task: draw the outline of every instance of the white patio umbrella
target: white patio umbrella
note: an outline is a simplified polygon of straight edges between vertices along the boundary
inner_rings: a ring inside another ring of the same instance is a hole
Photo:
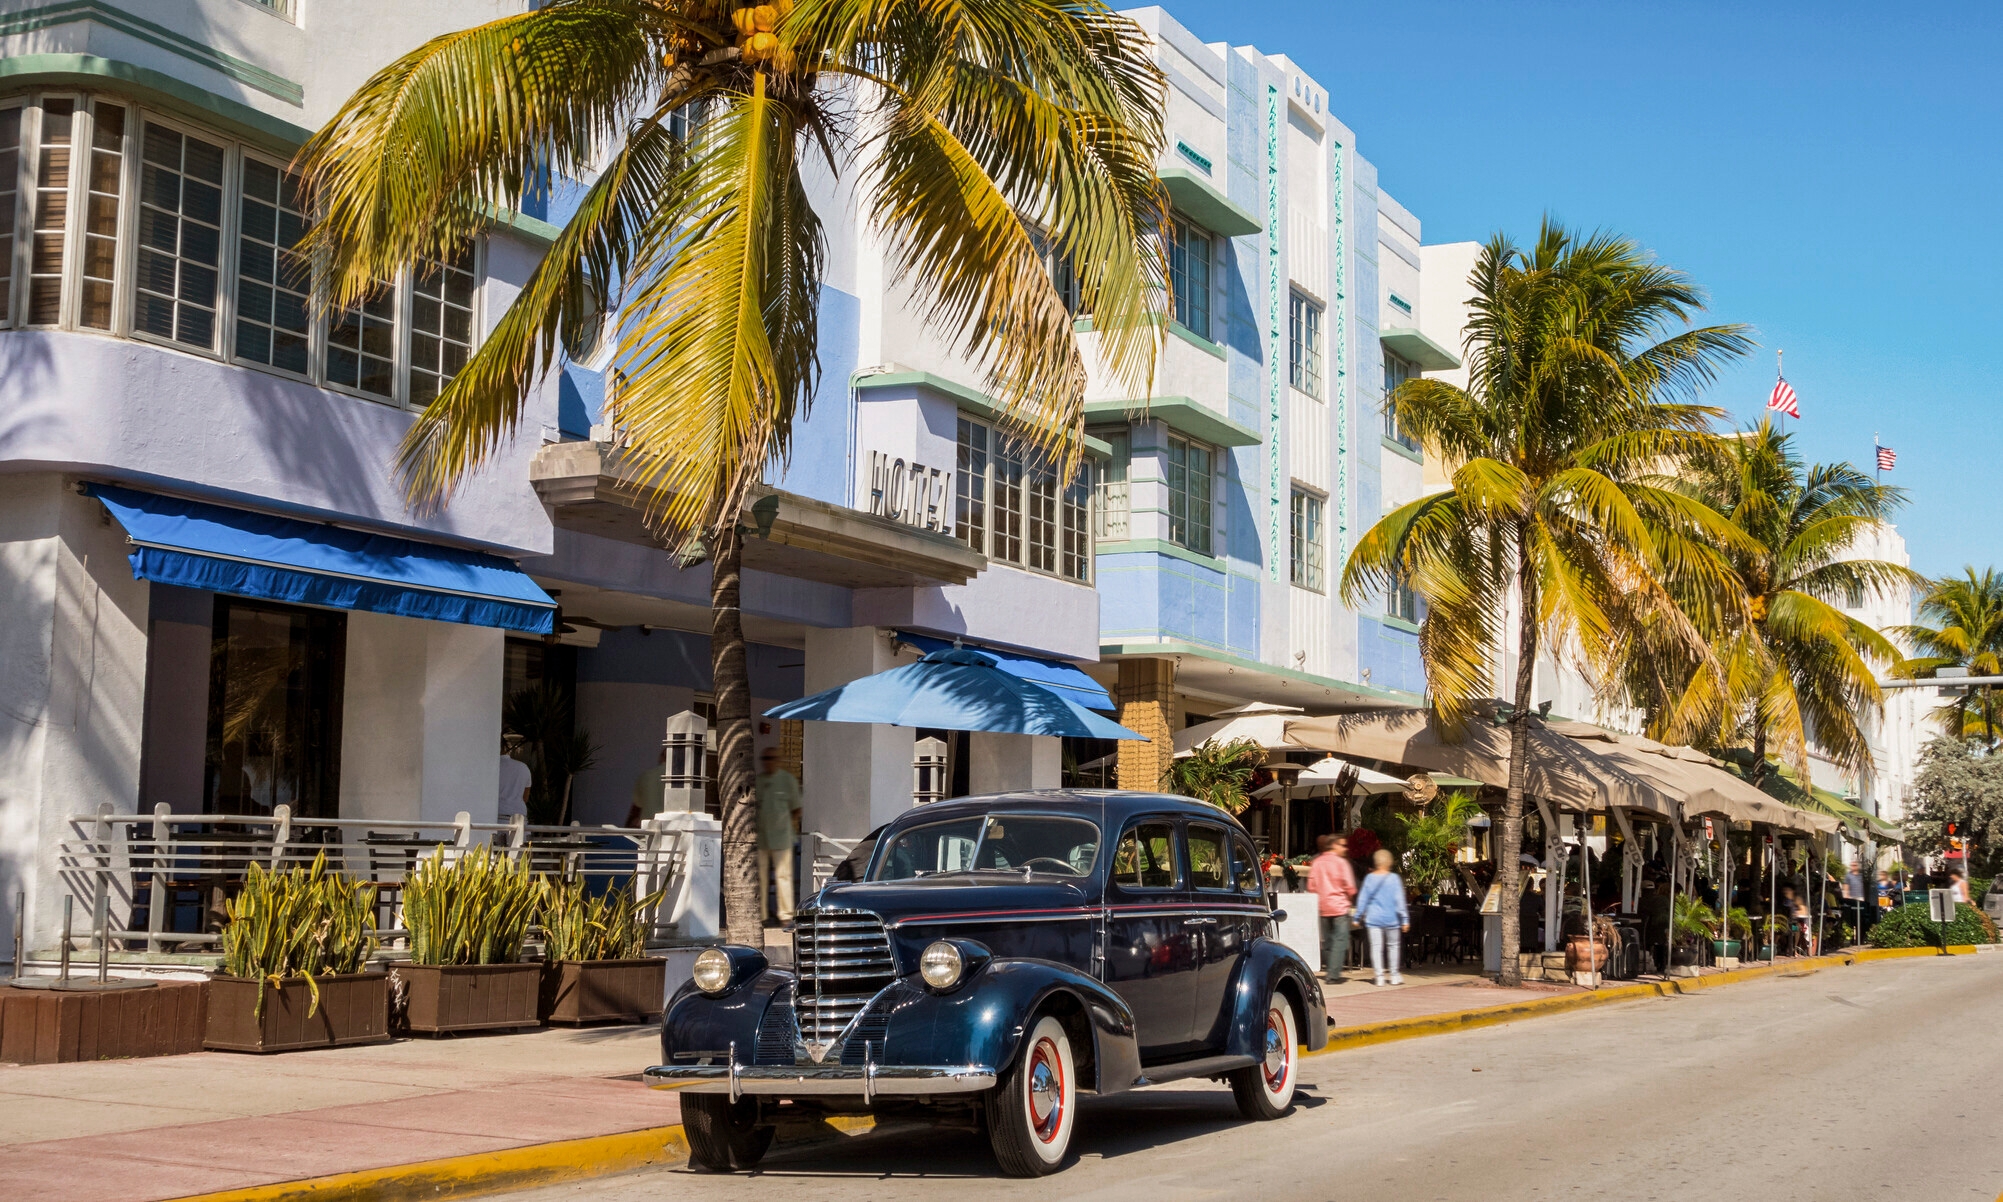
[[[1296,797],[1318,796],[1335,790],[1345,768],[1357,774],[1353,790],[1357,794],[1403,793],[1409,783],[1406,779],[1350,763],[1332,755],[1300,770],[1292,785],[1292,795]],[[1276,781],[1255,792],[1254,796],[1268,796],[1280,791],[1285,786]]]
[[[1303,716],[1301,708],[1260,702],[1254,702],[1222,711],[1211,720],[1174,733],[1175,758],[1183,758],[1194,753],[1195,748],[1213,739],[1220,743],[1249,739],[1269,750],[1295,750],[1286,740],[1287,721]]]

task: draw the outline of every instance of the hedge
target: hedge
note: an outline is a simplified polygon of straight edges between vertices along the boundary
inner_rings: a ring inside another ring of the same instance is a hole
[[[1942,927],[1931,920],[1928,903],[1918,902],[1898,907],[1882,915],[1868,933],[1867,942],[1876,948],[1938,947],[1942,941]],[[1956,919],[1945,925],[1945,942],[1951,946],[1997,942],[1997,930],[1987,916],[1973,906],[1964,903],[1957,907]]]

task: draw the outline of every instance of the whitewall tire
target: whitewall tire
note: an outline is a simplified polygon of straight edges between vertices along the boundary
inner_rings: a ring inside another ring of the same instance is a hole
[[[1075,1123],[1079,1083],[1070,1039],[1058,1019],[1045,1015],[1031,1025],[1020,1054],[990,1096],[986,1107],[989,1136],[1001,1170],[1012,1176],[1041,1176],[1059,1169],[1067,1155]]]

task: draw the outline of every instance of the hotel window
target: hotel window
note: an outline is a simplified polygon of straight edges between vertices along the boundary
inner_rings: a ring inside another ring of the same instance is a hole
[[[1290,294],[1289,317],[1289,382],[1294,389],[1318,398],[1322,395],[1323,350],[1322,341],[1323,306],[1296,292]]]
[[[307,227],[296,178],[265,152],[107,96],[31,95],[0,106],[0,324],[48,325],[155,341],[407,407],[424,407],[464,365],[476,344],[479,259],[477,242],[447,261],[425,261],[384,280],[379,292],[353,309],[315,317],[313,271],[302,249]]]
[[[1056,468],[1046,463],[1035,451],[987,423],[961,414],[958,421],[955,497],[955,535],[968,546],[994,559],[1075,581],[1089,582],[1091,569],[1091,486],[1086,464],[1075,482],[1060,489]]]
[[[8,324],[12,315],[12,302],[16,249],[15,234],[22,162],[21,147],[23,107],[0,107],[0,325]]]
[[[239,211],[235,356],[303,376],[310,371],[311,266],[299,247],[306,230],[306,220],[300,209],[298,176],[246,155]]]
[[[1211,338],[1210,303],[1212,240],[1208,233],[1179,216],[1171,216],[1170,277],[1175,322],[1205,340]]]
[[[1406,583],[1394,582],[1386,592],[1386,615],[1416,626],[1420,621],[1420,609],[1418,596]]]
[[[1205,445],[1171,435],[1165,458],[1169,505],[1169,541],[1197,554],[1208,556],[1212,554],[1212,450]]]
[[[1325,560],[1323,522],[1324,499],[1318,495],[1296,489],[1290,495],[1290,580],[1293,585],[1319,592],[1325,589]]]
[[[1108,460],[1093,464],[1095,503],[1093,531],[1096,539],[1114,541],[1130,538],[1129,474],[1131,437],[1128,428],[1101,430],[1096,435],[1111,446],[1112,453]]]
[[[1407,381],[1418,377],[1419,373],[1414,364],[1386,351],[1383,358],[1384,392],[1384,433],[1386,437],[1411,450],[1419,450],[1418,440],[1403,429],[1398,420],[1395,408],[1391,405],[1391,399],[1397,388]]]
[[[222,146],[151,121],[144,126],[135,327],[141,334],[206,350],[214,349],[222,240],[225,152]]]

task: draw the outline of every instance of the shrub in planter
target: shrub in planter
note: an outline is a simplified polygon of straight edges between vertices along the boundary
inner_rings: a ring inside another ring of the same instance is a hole
[[[547,883],[530,873],[528,864],[481,846],[448,857],[443,847],[416,865],[404,885],[404,922],[410,938],[411,961],[392,970],[399,983],[401,1019],[408,1030],[432,1033],[538,1025],[537,1005],[541,965],[520,962],[529,929],[538,917],[547,893]]]
[[[387,1041],[387,981],[381,976],[361,972],[377,941],[369,934],[373,925],[374,887],[329,870],[322,852],[310,866],[274,873],[252,863],[243,890],[226,904],[228,922],[222,933],[224,968],[209,984],[204,1046],[224,1050],[270,1051]]]
[[[640,1020],[660,1014],[663,1004],[665,963],[644,955],[652,910],[663,894],[635,897],[629,885],[592,896],[581,879],[553,883],[549,888],[543,923],[547,959],[542,982],[541,1014],[545,1021],[571,1023],[621,1019]]]
[[[1881,948],[1936,947],[1942,943],[1943,927],[1930,919],[1930,906],[1925,902],[1917,902],[1895,908],[1883,914],[1871,928],[1866,938],[1870,945]],[[1956,918],[1945,926],[1945,942],[1950,945],[1959,945],[1996,942],[1997,930],[1988,916],[1967,903],[1957,905]]]

